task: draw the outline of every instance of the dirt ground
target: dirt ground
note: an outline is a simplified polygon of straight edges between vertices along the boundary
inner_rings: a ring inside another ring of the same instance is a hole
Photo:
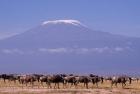
[[[4,82],[0,81],[0,94],[140,94],[140,82],[132,82],[132,84],[128,84],[127,82],[127,86],[124,88],[121,87],[121,85],[118,85],[118,87],[113,86],[111,89],[110,85],[111,86],[110,82],[104,82],[103,84],[99,83],[99,87],[98,88],[94,85],[90,83],[89,85],[89,89],[85,89],[85,87],[83,87],[83,84],[79,84],[78,88],[75,88],[74,86],[70,88],[69,87],[67,88],[63,88],[62,84],[61,86],[60,84],[60,89],[48,89],[45,83],[44,82],[44,86],[43,88],[40,84],[38,88],[38,83],[36,83],[34,87],[29,86],[31,85],[26,86],[22,86],[18,83],[14,84],[16,83],[10,83],[6,82],[6,85]]]
[[[115,89],[117,88],[109,89],[47,89],[43,88],[37,89],[39,88],[32,88],[34,89],[30,88],[27,89],[23,88],[25,89],[17,88],[0,88],[0,94],[140,94],[140,90],[126,89]]]

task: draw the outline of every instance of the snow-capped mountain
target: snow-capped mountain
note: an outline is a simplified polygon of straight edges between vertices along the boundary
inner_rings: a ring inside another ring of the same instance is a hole
[[[0,41],[0,62],[2,66],[0,66],[0,71],[3,72],[81,72],[79,73],[98,72],[105,73],[112,72],[135,72],[139,70],[139,66],[140,66],[139,62],[140,50],[139,51],[140,45],[140,39],[138,38],[132,38],[124,36],[111,34],[106,32],[99,31],[95,31],[90,29],[79,21],[75,20],[55,20],[53,21],[46,21],[44,22],[40,25],[25,32]]]

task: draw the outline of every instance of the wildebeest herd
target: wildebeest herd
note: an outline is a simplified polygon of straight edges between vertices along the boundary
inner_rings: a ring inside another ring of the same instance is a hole
[[[40,85],[41,86],[44,87],[44,84],[46,84],[47,88],[55,88],[59,89],[60,88],[60,84],[62,84],[63,88],[69,88],[73,87],[78,88],[78,85],[81,84],[83,85],[83,87],[88,89],[89,87],[89,83],[91,84],[92,82],[92,85],[97,87],[98,89],[98,85],[99,83],[104,84],[105,80],[106,81],[110,82],[110,88],[114,87],[113,86],[117,87],[117,84],[121,84],[122,88],[126,88],[124,87],[128,84],[131,84],[133,80],[134,81],[137,81],[137,83],[139,79],[135,77],[136,78],[132,77],[123,75],[124,76],[115,76],[105,77],[92,74],[86,75],[87,76],[83,75],[66,74],[44,75],[42,74],[40,74],[21,75],[16,74],[1,74],[0,77],[1,81],[2,79],[4,83],[11,82],[17,83],[17,81],[20,85],[25,86],[32,85],[30,86],[34,87],[34,83],[38,83],[38,89]]]

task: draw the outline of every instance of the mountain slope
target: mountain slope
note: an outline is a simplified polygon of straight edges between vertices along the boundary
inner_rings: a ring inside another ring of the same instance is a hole
[[[131,38],[123,36],[118,35],[114,35],[106,32],[96,31],[90,29],[78,21],[74,20],[57,20],[53,21],[48,21],[44,22],[40,25],[39,26],[32,29],[21,34],[8,38],[4,40],[0,41],[0,62],[2,66],[0,66],[1,73],[2,72],[57,72],[78,72],[82,73],[93,72],[98,72],[102,73],[107,72],[105,73],[112,72],[135,72],[139,70],[139,68],[140,64],[138,63],[140,54],[140,49],[139,51],[140,43],[140,39],[138,38]]]

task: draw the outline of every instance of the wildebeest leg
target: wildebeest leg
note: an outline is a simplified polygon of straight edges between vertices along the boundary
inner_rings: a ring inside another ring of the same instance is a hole
[[[13,86],[12,85],[12,80],[10,79],[8,79],[9,87]]]
[[[66,88],[69,88],[69,82],[66,82]]]
[[[113,85],[113,84],[112,82],[111,85],[111,89]]]
[[[57,85],[58,89],[60,89],[59,84],[58,82]]]
[[[34,82],[32,80],[31,83],[32,89],[34,85]]]
[[[23,83],[21,83],[22,85],[22,90],[23,88]]]
[[[67,81],[65,84],[65,88],[67,88],[69,85]]]
[[[129,82],[130,85],[132,83],[132,79],[130,79]]]
[[[21,80],[19,78],[18,83],[21,84]]]
[[[76,82],[74,83],[76,90],[78,87],[78,83]]]
[[[80,83],[76,83],[76,88],[78,88],[79,84]]]
[[[65,87],[65,82],[61,83],[63,84],[63,90]]]
[[[122,82],[122,88],[124,88],[124,84]]]
[[[96,86],[98,89],[98,82],[96,82]]]
[[[54,89],[56,88],[56,84],[55,82]]]
[[[46,82],[46,83],[48,87],[48,88],[52,88],[51,85],[51,83],[50,82]]]
[[[92,88],[94,88],[94,82],[92,82],[93,86],[92,84]]]
[[[23,80],[21,80],[19,82],[22,86],[22,90],[23,88]]]
[[[3,79],[4,83],[6,83],[6,79],[4,77]]]
[[[123,89],[126,85],[126,83],[122,83],[122,87]]]
[[[137,80],[136,78],[138,84],[139,80],[137,77]]]
[[[115,82],[115,86],[117,87],[117,82]]]
[[[85,82],[84,84],[83,82],[84,86],[83,88],[87,87],[86,86]]]
[[[47,88],[49,88],[49,86],[48,82],[46,82]]]
[[[14,84],[16,84],[16,80],[14,80]]]
[[[88,83],[85,83],[87,90],[88,88]]]
[[[104,82],[103,78],[102,80],[101,78],[101,84],[105,83]]]
[[[41,82],[41,86],[44,88],[43,82]],[[46,82],[46,84],[47,84],[47,83]]]
[[[8,85],[10,88],[10,83],[11,83],[9,79],[8,80]]]
[[[112,80],[111,85],[111,89],[113,86],[114,82]]]
[[[49,82],[46,82],[47,88],[50,88]]]
[[[124,83],[124,86],[126,86],[126,83]]]
[[[27,88],[27,83],[29,82],[25,81],[26,86]]]
[[[41,85],[43,88],[41,80],[40,83],[39,81],[37,85],[38,87],[39,89]]]
[[[40,88],[40,84],[39,81],[37,87],[38,85],[38,90]]]
[[[72,87],[73,83],[71,83],[70,88]]]

